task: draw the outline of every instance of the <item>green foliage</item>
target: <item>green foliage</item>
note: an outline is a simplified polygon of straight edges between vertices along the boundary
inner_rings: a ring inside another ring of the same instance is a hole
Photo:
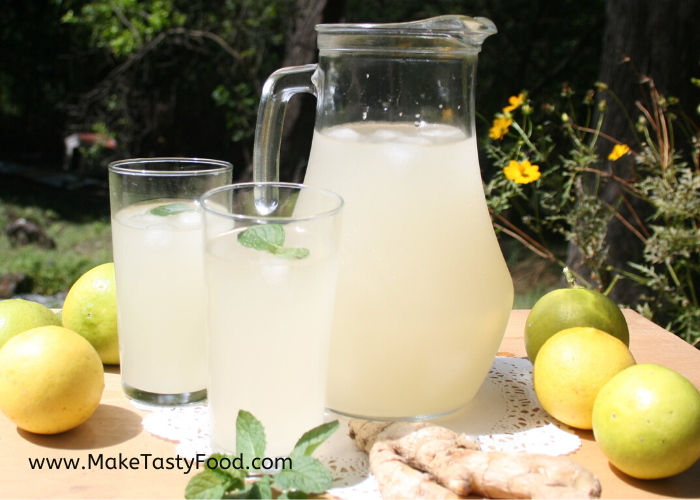
[[[247,471],[255,469],[256,460],[260,469],[261,460],[265,457],[266,437],[263,425],[249,412],[240,409],[236,422],[236,455],[213,454],[205,460],[205,470],[191,478],[185,490],[185,499],[249,498],[254,499],[262,499],[273,498],[272,492],[273,488],[281,492],[278,498],[307,498],[309,493],[321,494],[332,486],[332,475],[321,462],[311,456],[312,452],[339,429],[339,421],[323,424],[307,432],[301,437],[288,457],[282,460],[283,468],[273,477],[264,474],[257,482],[246,484]]]
[[[248,83],[243,82],[233,86],[230,90],[225,85],[220,85],[212,92],[212,97],[218,106],[226,109],[226,124],[229,129],[233,131],[232,140],[237,142],[254,137],[255,128],[255,124],[257,117],[256,113],[259,103],[259,99],[251,85]]]
[[[50,210],[43,210],[36,207],[24,207],[0,202],[0,228],[4,228],[9,222],[20,217],[37,222],[57,244],[55,249],[45,249],[32,245],[14,247],[5,234],[0,235],[0,274],[9,273],[22,273],[33,280],[33,292],[46,295],[51,295],[67,291],[80,276],[90,269],[100,264],[112,261],[111,228],[108,220],[101,220],[84,223],[76,223],[59,220],[57,214]]]
[[[172,0],[111,0],[86,3],[77,14],[71,9],[60,19],[65,23],[81,24],[90,30],[90,43],[94,48],[106,49],[118,57],[128,56],[152,41],[158,35],[167,29],[183,26],[187,18],[184,14],[175,10]]]
[[[679,108],[677,99],[660,95],[650,80],[648,86],[649,109],[638,104],[641,113],[635,127],[639,141],[631,147],[599,133],[608,110],[604,99],[599,99],[598,114],[595,113],[593,91],[587,91],[579,110],[573,99],[574,91],[566,85],[562,92],[563,102],[545,104],[540,115],[533,112],[533,104],[526,97],[523,105],[498,114],[493,124],[491,138],[485,146],[496,170],[485,188],[495,228],[515,238],[539,256],[563,265],[551,250],[548,236],[558,233],[574,244],[584,265],[590,272],[590,282],[576,277],[589,288],[609,291],[622,278],[642,284],[648,292],[639,297],[638,311],[692,343],[700,339],[700,304],[697,296],[700,289],[700,175],[700,128]],[[637,238],[644,244],[644,263],[628,262],[632,270],[615,268],[610,262],[607,232],[613,219],[621,221],[632,239]],[[650,218],[642,220],[629,201],[633,198],[643,203],[653,212]],[[674,133],[687,137],[692,150],[684,154],[675,148]],[[612,185],[618,194],[612,201],[602,194]],[[538,173],[525,172],[525,161],[537,164]],[[617,97],[603,84],[597,84],[599,89],[615,101]],[[626,219],[620,212],[623,206],[632,212]],[[586,117],[582,124],[577,123],[576,113]],[[601,151],[611,151],[607,159],[600,157]],[[594,114],[597,122],[590,126]]]
[[[149,155],[201,155],[200,151],[188,151],[176,135],[186,133],[187,143],[208,142],[228,128],[234,142],[252,141],[261,87],[265,78],[278,67],[283,53],[285,36],[291,29],[294,4],[293,0],[230,0],[219,2],[172,0],[96,0],[92,1],[62,0],[64,25],[73,27],[77,42],[85,44],[94,52],[103,54],[110,63],[106,77],[71,107],[77,127],[84,129],[101,122],[116,140],[122,156],[134,156],[146,149]],[[197,117],[197,127],[185,127],[176,121],[187,117]]]

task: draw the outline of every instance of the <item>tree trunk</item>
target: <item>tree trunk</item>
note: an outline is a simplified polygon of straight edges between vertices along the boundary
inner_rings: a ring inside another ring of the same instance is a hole
[[[280,180],[287,182],[302,182],[310,151],[315,119],[316,98],[307,94],[295,95],[286,106],[280,156]],[[296,12],[294,28],[287,41],[282,67],[298,66],[317,62],[317,53],[315,25],[322,23],[338,23],[344,11],[345,0],[296,0]],[[252,177],[252,164],[248,169],[248,177]]]
[[[615,92],[634,122],[640,113],[634,101],[648,105],[648,87],[644,83],[644,77],[650,77],[661,94],[678,97],[687,110],[697,95],[697,91],[690,82],[690,76],[697,76],[697,65],[700,60],[700,32],[697,28],[697,22],[700,17],[700,0],[608,0],[606,10],[607,26],[605,32],[599,80]],[[606,240],[610,247],[608,264],[616,268],[629,270],[628,262],[642,263],[644,244],[621,221],[614,219],[609,225]],[[607,106],[602,132],[634,148],[640,147],[624,114],[611,97],[602,91],[597,100],[605,99]],[[611,297],[616,301],[635,306],[643,289],[629,281],[623,281],[612,290]],[[603,168],[623,178],[633,177],[632,158],[628,156],[616,162],[607,161]],[[585,277],[590,277],[589,270],[582,267],[578,249],[572,245],[569,249],[568,264]],[[601,195],[604,200],[614,205],[619,200],[620,186],[616,183],[609,183]],[[651,214],[650,209],[637,199],[627,196],[633,209],[642,221]],[[599,143],[599,158],[606,159],[614,144],[602,139]],[[621,207],[620,212],[635,228],[640,228],[631,210]],[[677,148],[684,148],[677,137]]]

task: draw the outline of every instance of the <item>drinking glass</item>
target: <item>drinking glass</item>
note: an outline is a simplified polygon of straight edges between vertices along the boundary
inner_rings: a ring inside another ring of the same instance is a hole
[[[228,186],[210,191],[203,196],[205,243],[205,268],[208,309],[209,374],[208,391],[212,451],[236,453],[236,419],[240,409],[253,414],[265,426],[267,438],[267,456],[283,456],[289,453],[303,433],[323,422],[330,337],[337,272],[337,257],[343,201],[341,197],[329,191],[294,184],[278,183],[247,183]]]
[[[199,199],[205,191],[231,183],[232,165],[227,162],[203,159],[171,158],[123,160],[109,164],[113,248],[117,293],[117,308],[122,386],[127,397],[151,404],[184,404],[205,399],[207,377],[202,226],[201,209]]]

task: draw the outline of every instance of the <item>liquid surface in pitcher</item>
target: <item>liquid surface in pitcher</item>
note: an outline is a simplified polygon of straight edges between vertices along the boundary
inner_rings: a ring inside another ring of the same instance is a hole
[[[315,131],[305,184],[333,190],[345,198],[333,334],[330,358],[327,407],[340,413],[376,419],[417,418],[440,415],[457,410],[475,395],[492,363],[506,325],[513,298],[512,283],[493,230],[485,202],[474,136],[468,138],[459,128],[443,125],[403,123],[361,122]]]

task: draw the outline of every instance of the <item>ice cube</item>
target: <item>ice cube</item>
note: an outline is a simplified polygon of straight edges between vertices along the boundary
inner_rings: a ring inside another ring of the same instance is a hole
[[[408,136],[398,137],[397,142],[418,145],[429,145],[434,142],[428,137],[424,137],[414,136],[410,137]]]
[[[154,227],[158,227],[159,225],[163,224],[163,217],[156,216],[147,211],[129,217],[127,223],[132,226],[137,228],[146,229]]]
[[[149,227],[145,234],[144,238],[146,246],[152,247],[167,246],[173,242],[174,238],[173,230],[175,226],[168,224],[160,224]]]
[[[328,136],[336,139],[347,140],[356,140],[359,138],[360,134],[352,129],[344,127],[345,128],[337,128],[333,129],[328,132]]]
[[[279,286],[284,284],[290,271],[290,266],[288,262],[280,262],[278,257],[270,256],[278,260],[272,265],[265,265],[261,266],[261,275],[262,279],[265,284]]]
[[[174,217],[176,223],[178,228],[183,229],[195,229],[201,226],[201,212],[197,211],[186,211],[188,212],[183,212]]]
[[[372,134],[372,138],[376,140],[383,141],[388,141],[396,139],[400,134],[395,131],[383,129],[379,129]]]

